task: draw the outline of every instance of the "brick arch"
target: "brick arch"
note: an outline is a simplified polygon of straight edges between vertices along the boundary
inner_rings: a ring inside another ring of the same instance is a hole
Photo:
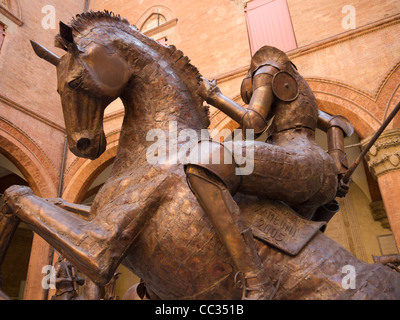
[[[77,158],[68,169],[65,178],[65,186],[62,198],[70,202],[77,203],[82,202],[86,193],[93,182],[98,176],[104,170],[111,164],[112,164],[117,154],[119,135],[120,135],[120,131],[107,135],[108,144],[106,151],[97,159],[92,161],[87,159]]]
[[[361,138],[366,138],[374,134],[379,127],[395,107],[400,101],[400,61],[398,61],[386,75],[382,81],[377,86],[375,93],[370,94],[342,83],[324,79],[308,78],[307,80],[313,90],[322,110],[334,114],[341,114],[348,117],[353,123],[357,132]],[[400,117],[398,116],[388,125],[387,129],[400,128]]]
[[[28,135],[4,119],[0,117],[0,152],[14,164],[19,169],[34,192],[37,195],[41,197],[54,197],[56,194],[56,188],[55,181],[58,181],[58,175],[54,166],[41,149],[30,139]]]
[[[384,112],[383,117],[385,120],[390,113],[400,101],[400,60],[392,69],[387,75],[379,87],[376,94],[376,99],[378,104],[381,105]],[[392,123],[387,127],[391,129],[400,128],[400,117],[398,116],[393,119]]]
[[[307,79],[307,80],[316,97],[319,108],[323,111],[333,115],[343,115],[351,121],[360,139],[364,139],[369,137],[375,133],[383,122],[383,112],[379,105],[376,101],[376,97],[370,95],[362,91],[341,83],[323,79],[312,79]]]

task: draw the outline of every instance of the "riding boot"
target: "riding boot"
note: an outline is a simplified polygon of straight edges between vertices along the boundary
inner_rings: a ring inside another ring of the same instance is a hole
[[[271,279],[268,275],[267,271],[260,258],[256,250],[252,232],[250,228],[242,231],[243,239],[244,239],[251,257],[252,265],[252,269],[247,272],[238,272],[235,277],[235,281],[237,286],[243,290],[242,296],[242,300],[268,300],[272,299],[276,292],[276,288],[273,287]],[[240,278],[238,279],[238,275]]]
[[[187,171],[187,177],[189,185],[194,193],[201,206],[211,221],[225,247],[229,253],[237,270],[235,281],[238,286],[243,289],[243,294],[242,299],[259,300],[270,299],[275,291],[271,281],[257,252],[250,228],[244,228],[241,221],[239,208],[233,198],[231,194],[222,181],[218,178],[204,169],[197,167],[190,167]]]

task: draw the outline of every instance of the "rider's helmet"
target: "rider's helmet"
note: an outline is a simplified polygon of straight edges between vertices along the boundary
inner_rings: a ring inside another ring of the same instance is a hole
[[[251,75],[253,76],[256,71],[263,66],[268,65],[275,67],[280,70],[288,71],[287,68],[292,66],[288,57],[286,53],[275,47],[269,46],[264,46],[256,52],[252,58],[250,68]]]

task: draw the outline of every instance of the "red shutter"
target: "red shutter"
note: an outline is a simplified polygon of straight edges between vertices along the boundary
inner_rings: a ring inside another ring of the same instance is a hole
[[[3,25],[1,23],[0,26],[0,49],[1,49],[5,35],[5,29]]]
[[[276,47],[285,52],[295,49],[297,46],[290,15],[286,0],[254,0],[247,3],[246,18],[250,41],[252,54],[253,54],[260,48],[265,45],[270,45]]]

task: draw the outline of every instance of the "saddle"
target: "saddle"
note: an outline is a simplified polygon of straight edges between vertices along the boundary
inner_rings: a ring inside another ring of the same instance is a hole
[[[292,256],[296,256],[312,239],[319,231],[323,231],[326,226],[326,222],[322,221],[312,221],[304,218],[296,213],[296,212],[283,202],[274,200],[262,200],[256,197],[251,197],[247,196],[242,198],[239,194],[239,198],[234,197],[240,207],[241,213],[243,218],[251,228],[255,238],[268,244]]]

